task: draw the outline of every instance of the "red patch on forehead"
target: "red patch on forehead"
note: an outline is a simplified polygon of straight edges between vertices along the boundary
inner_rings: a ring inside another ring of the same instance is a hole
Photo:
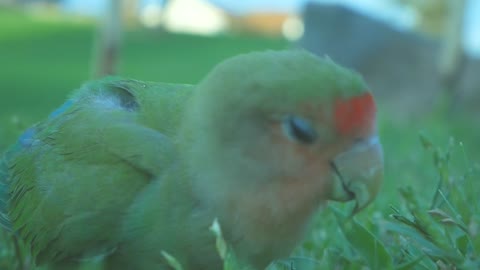
[[[352,131],[356,130],[363,127],[367,127],[371,125],[375,119],[375,115],[376,111],[375,103],[372,95],[368,92],[362,95],[347,99],[340,99],[336,100],[334,110],[334,116],[336,128],[338,132],[342,135],[347,135],[352,133]]]

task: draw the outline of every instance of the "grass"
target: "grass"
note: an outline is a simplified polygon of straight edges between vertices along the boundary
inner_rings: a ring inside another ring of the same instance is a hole
[[[352,219],[345,216],[352,205],[332,204],[318,214],[306,239],[290,258],[275,263],[271,269],[451,269],[480,269],[480,201],[477,195],[480,191],[480,156],[478,145],[480,130],[468,112],[455,116],[448,116],[439,110],[407,122],[391,121],[392,112],[380,102],[379,130],[385,153],[385,181],[379,196],[372,205]],[[0,10],[0,120],[0,151],[6,148],[26,127],[43,118],[63,101],[71,90],[79,86],[90,77],[92,48],[95,32],[93,24],[82,22],[45,20],[9,10]],[[133,29],[125,34],[120,67],[121,75],[143,80],[189,83],[197,83],[214,64],[231,55],[254,50],[286,48],[290,45],[283,40],[251,36],[233,36],[201,37]],[[19,266],[15,244],[5,232],[0,243],[0,269],[14,269]],[[226,260],[227,269],[235,269],[234,257],[228,255],[228,246],[221,251]],[[21,260],[24,265],[29,265],[29,258],[27,254]],[[170,258],[174,266],[176,259]]]
[[[72,90],[79,87],[82,83],[91,78],[93,46],[96,32],[92,23],[69,21],[60,22],[25,15],[11,10],[0,10],[0,58],[2,62],[0,66],[0,121],[5,124],[0,125],[0,150],[11,143],[21,130],[44,117],[64,100]],[[253,36],[237,36],[225,35],[212,38],[196,36],[173,34],[143,30],[145,31],[127,31],[121,50],[121,57],[119,65],[120,75],[141,80],[159,81],[177,83],[196,83],[217,63],[226,58],[237,54],[257,50],[286,48],[290,45],[282,39],[264,38]]]

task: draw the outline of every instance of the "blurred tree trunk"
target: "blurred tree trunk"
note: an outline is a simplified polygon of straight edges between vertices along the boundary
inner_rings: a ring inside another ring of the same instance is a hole
[[[123,0],[123,14],[124,22],[129,26],[136,24],[137,18],[139,0]]]
[[[105,14],[102,18],[99,27],[99,31],[97,39],[96,49],[94,63],[95,61],[94,74],[95,77],[103,77],[103,76],[115,74],[117,70],[117,65],[121,39],[122,27],[122,0],[108,0],[108,6]]]
[[[448,2],[450,6],[446,24],[442,50],[440,52],[439,61],[439,72],[442,83],[445,89],[448,93],[453,103],[458,93],[456,90],[465,62],[465,56],[463,46],[464,12],[465,14],[465,0],[452,0]]]

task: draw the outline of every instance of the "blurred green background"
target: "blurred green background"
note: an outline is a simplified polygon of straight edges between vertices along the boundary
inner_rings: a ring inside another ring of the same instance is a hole
[[[87,80],[92,79],[95,62],[95,39],[98,33],[94,19],[85,19],[73,20],[59,14],[51,13],[32,15],[19,10],[3,8],[0,12],[0,85],[0,150],[13,142],[14,137],[18,136],[20,131],[35,122],[40,120],[67,98],[69,93],[80,86]],[[289,45],[284,39],[277,37],[263,37],[256,35],[246,35],[236,36],[223,34],[213,37],[208,37],[189,34],[180,34],[170,33],[157,29],[132,28],[125,31],[118,62],[118,75],[143,80],[195,84],[217,63],[230,56],[251,51],[269,49],[286,49]]]
[[[363,245],[351,240],[347,231],[341,232],[336,222],[335,214],[328,209],[320,214],[312,232],[295,254],[303,258],[311,258],[319,264],[307,263],[306,269],[380,269],[371,266],[379,255],[370,257],[362,252],[371,243],[385,247],[387,260],[392,260],[397,269],[480,269],[480,201],[477,195],[480,190],[479,176],[480,164],[480,104],[476,102],[480,94],[480,84],[470,83],[467,98],[458,98],[457,86],[476,76],[464,77],[466,73],[478,74],[477,58],[469,58],[463,61],[471,64],[466,68],[457,63],[449,74],[457,79],[444,83],[440,77],[437,87],[427,94],[422,94],[422,87],[414,88],[420,83],[413,79],[405,90],[392,90],[399,82],[379,79],[386,89],[373,89],[378,99],[380,136],[384,146],[386,167],[383,188],[374,204],[358,215],[359,225],[369,233]],[[102,24],[98,18],[62,12],[56,3],[33,5],[27,1],[0,1],[0,95],[0,151],[5,150],[27,127],[44,118],[64,101],[72,91],[88,80],[94,78],[101,52]],[[116,67],[117,75],[143,80],[195,84],[217,63],[228,57],[249,51],[298,47],[307,41],[300,36],[285,35],[285,21],[293,16],[293,24],[302,19],[302,11],[278,12],[267,10],[253,14],[231,15],[228,20],[230,28],[208,35],[173,31],[164,25],[145,27],[137,19],[124,15]],[[414,9],[421,15],[436,14],[430,22],[419,16],[417,22],[409,31],[445,44],[455,44],[459,41],[440,25],[447,24],[453,16],[448,10],[449,1],[433,1],[429,10],[410,1],[399,1],[395,4]],[[446,212],[458,226],[447,223],[429,216],[429,211],[439,208]],[[0,266],[11,266],[13,250],[0,254]],[[372,85],[382,85],[369,78],[390,78],[377,72],[371,77],[369,69],[365,68],[367,82]],[[419,70],[420,77],[431,78],[430,71]],[[458,52],[464,57],[464,49],[453,49],[453,60]],[[443,201],[438,199],[439,190],[445,190]],[[421,142],[419,134],[424,134],[429,141]],[[399,70],[412,69],[399,63]],[[426,95],[427,102],[417,102]],[[363,231],[354,228],[356,234],[361,235]],[[402,57],[403,49],[394,52]],[[399,267],[415,261],[410,267]],[[353,49],[356,44],[354,39],[350,45]]]

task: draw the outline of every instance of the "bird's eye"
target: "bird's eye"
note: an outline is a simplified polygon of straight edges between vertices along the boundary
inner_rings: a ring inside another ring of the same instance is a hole
[[[284,120],[283,125],[284,130],[289,138],[304,144],[310,144],[314,142],[317,138],[317,134],[315,130],[307,120],[297,116],[290,115]]]

